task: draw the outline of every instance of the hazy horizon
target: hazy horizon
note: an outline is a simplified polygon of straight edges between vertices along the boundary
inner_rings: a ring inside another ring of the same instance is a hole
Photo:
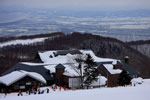
[[[1,9],[14,8],[12,7],[21,8],[50,8],[61,9],[65,9],[82,10],[128,10],[145,9],[150,9],[150,0],[1,0],[0,7]]]
[[[150,38],[149,36],[150,26],[150,0],[0,0],[0,37],[6,36],[10,36],[28,34],[37,34],[51,32],[62,32],[69,33],[77,31],[78,32],[87,33],[100,34],[104,36],[108,36],[115,37],[122,40],[127,40],[126,38],[128,38],[128,40],[140,40],[141,39],[146,40]],[[132,34],[134,38],[131,37]]]

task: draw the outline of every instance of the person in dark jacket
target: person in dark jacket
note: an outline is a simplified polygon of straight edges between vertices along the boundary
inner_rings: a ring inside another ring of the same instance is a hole
[[[47,87],[46,92],[49,93],[49,89]]]

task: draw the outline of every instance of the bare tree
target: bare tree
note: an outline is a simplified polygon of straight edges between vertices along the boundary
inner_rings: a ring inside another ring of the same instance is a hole
[[[81,87],[83,90],[83,70],[84,64],[86,57],[86,55],[81,54],[77,54],[77,55],[70,57],[68,57],[68,61],[70,65],[71,68],[79,74],[81,81]]]

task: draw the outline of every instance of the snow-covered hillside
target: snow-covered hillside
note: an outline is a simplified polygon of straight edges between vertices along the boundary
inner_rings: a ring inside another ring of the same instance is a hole
[[[134,87],[135,86],[129,87],[125,87],[107,88],[99,88],[95,89],[81,90],[72,90],[60,91],[58,90],[54,91],[50,90],[50,93],[46,93],[37,95],[25,95],[18,97],[16,93],[11,94],[7,95],[4,99],[4,95],[2,94],[0,94],[0,100],[61,100],[59,99],[64,100],[150,100],[150,94],[149,96],[150,90],[150,79],[145,79],[142,84],[137,85]]]
[[[25,45],[31,44],[39,42],[42,42],[46,39],[48,38],[36,38],[34,39],[30,39],[20,40],[22,39],[18,40],[14,40],[6,42],[0,43],[0,47],[2,47],[7,46],[20,44]]]

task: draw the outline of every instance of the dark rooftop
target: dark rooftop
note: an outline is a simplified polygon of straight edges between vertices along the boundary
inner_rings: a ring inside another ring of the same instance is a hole
[[[61,64],[59,64],[55,67],[58,68],[66,68]]]
[[[76,54],[83,54],[78,50],[59,50],[61,51],[57,51],[55,55],[57,56],[60,55],[64,55],[69,54],[69,53],[73,55]]]
[[[12,67],[5,72],[1,74],[4,75],[5,75],[10,73],[14,71],[15,71],[19,70],[17,71],[22,70],[30,72],[35,72],[41,75],[47,80],[49,81],[50,80],[54,80],[53,76],[52,78],[51,76],[49,72],[51,72],[47,69],[43,67],[45,66],[42,65],[32,66],[20,63],[18,63]]]

